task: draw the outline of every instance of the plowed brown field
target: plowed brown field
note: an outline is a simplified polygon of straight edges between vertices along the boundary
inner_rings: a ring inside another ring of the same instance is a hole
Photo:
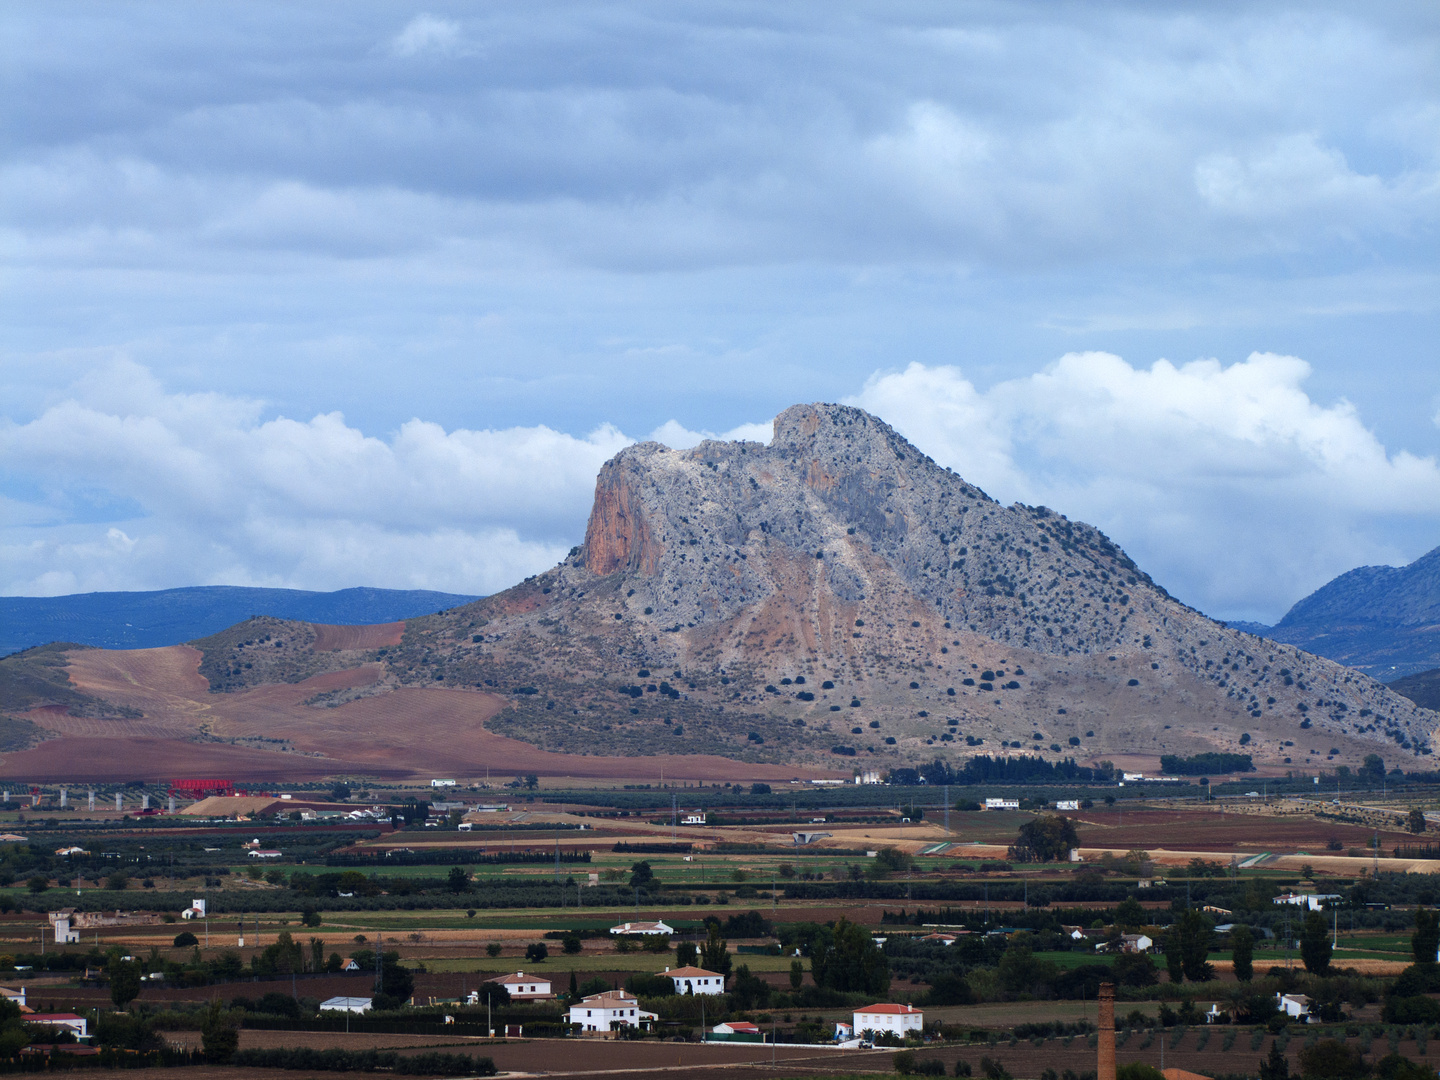
[[[640,758],[569,755],[549,752],[487,731],[484,723],[508,704],[502,696],[470,691],[409,687],[357,699],[333,708],[304,704],[320,692],[374,684],[382,674],[379,663],[323,674],[296,684],[273,684],[234,694],[209,694],[207,681],[197,672],[202,654],[188,646],[122,651],[87,650],[71,654],[70,678],[82,691],[143,711],[143,720],[88,720],[36,709],[31,718],[60,737],[0,759],[0,779],[108,781],[206,774],[258,781],[361,774],[402,780],[432,776],[538,775],[589,779],[776,780],[826,774],[778,765],[750,764],[710,755],[662,755]],[[317,627],[331,647],[373,647],[398,638],[403,623],[377,627]],[[260,739],[285,741],[274,750],[240,741]]]
[[[367,625],[341,625],[311,624],[318,636],[312,648],[316,651],[342,650],[365,650],[391,647],[400,644],[405,626],[404,621],[383,624]]]

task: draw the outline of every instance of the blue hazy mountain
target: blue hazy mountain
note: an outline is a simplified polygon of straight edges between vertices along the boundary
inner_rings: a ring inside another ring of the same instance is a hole
[[[1405,567],[1365,566],[1344,573],[1300,601],[1274,627],[1238,622],[1231,626],[1299,647],[1357,669],[1385,682],[1440,667],[1440,548],[1436,548]]]
[[[390,622],[434,613],[472,601],[477,597],[422,590],[354,588],[325,593],[298,590],[221,586],[206,586],[141,592],[100,592],[50,597],[0,597],[0,656],[56,640],[114,649],[129,649],[167,646],[210,635],[252,616],[263,615],[325,624],[352,625]]]

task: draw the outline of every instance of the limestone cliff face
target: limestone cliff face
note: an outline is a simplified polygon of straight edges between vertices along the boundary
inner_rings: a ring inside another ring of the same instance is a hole
[[[770,444],[707,442],[683,452],[650,442],[626,448],[602,468],[584,545],[556,568],[494,598],[412,625],[409,679],[534,689],[517,703],[512,733],[552,746],[561,738],[588,748],[644,747],[667,730],[646,728],[660,712],[684,710],[686,750],[801,755],[844,743],[877,760],[1019,748],[1089,756],[1248,749],[1260,759],[1302,767],[1331,757],[1353,763],[1377,749],[1393,760],[1427,749],[1436,717],[1363,675],[1287,646],[1228,629],[1172,599],[1100,531],[1043,507],[1004,506],[919,452],[882,421],[857,408],[818,404],[794,406],[777,416]],[[671,673],[673,697],[646,684],[618,710],[613,694],[650,669]]]
[[[597,481],[594,503],[585,538],[583,562],[592,571],[603,576],[621,569],[648,575],[655,573],[663,550],[655,540],[636,494],[635,478],[629,475],[634,466],[628,461],[616,459],[603,466]]]

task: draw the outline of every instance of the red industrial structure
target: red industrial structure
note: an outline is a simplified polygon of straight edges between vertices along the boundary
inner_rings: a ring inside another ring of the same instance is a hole
[[[170,782],[170,794],[196,798],[202,798],[208,795],[222,795],[229,796],[235,794],[234,781],[227,779],[175,779]]]

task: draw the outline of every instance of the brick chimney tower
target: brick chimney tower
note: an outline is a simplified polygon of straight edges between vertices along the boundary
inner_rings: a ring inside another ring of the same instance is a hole
[[[1097,1080],[1115,1080],[1116,1074],[1115,1022],[1114,1011],[1114,986],[1110,983],[1102,983],[1099,988],[1098,1007],[1097,1068]]]

